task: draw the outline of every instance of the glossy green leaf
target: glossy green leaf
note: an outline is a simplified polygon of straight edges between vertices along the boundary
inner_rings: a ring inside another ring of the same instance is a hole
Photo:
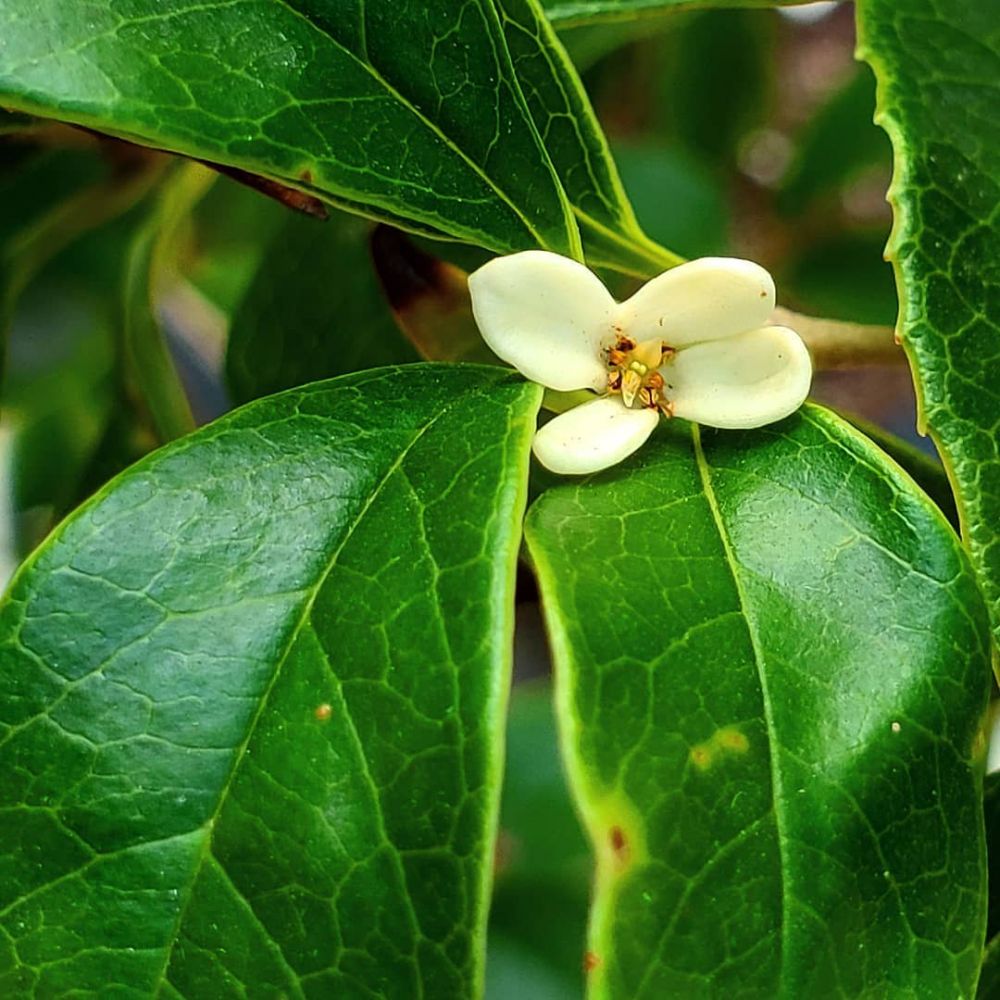
[[[959,530],[959,521],[953,493],[945,471],[940,462],[923,451],[915,445],[878,425],[852,414],[842,414],[852,425],[868,437],[903,469],[938,507],[955,530]]]
[[[366,3],[268,0],[131,0],[127,2],[68,4],[61,0],[6,0],[0,11],[0,101],[14,108],[78,123],[163,148],[264,175],[356,211],[469,240],[502,251],[540,245],[567,254],[579,253],[579,238],[568,204],[517,82],[495,0],[401,5],[390,0],[370,0]]]
[[[678,424],[665,429],[625,468],[547,491],[530,510],[525,533],[537,568],[556,663],[557,697],[568,770],[599,858],[589,947],[600,962],[591,973],[591,996],[599,998],[969,996],[978,973],[985,917],[980,728],[990,679],[987,616],[959,543],[938,513],[872,445],[827,412],[809,407],[776,427],[748,433],[697,432]]]
[[[538,390],[495,368],[414,365],[353,375],[255,402],[133,466],[60,527],[17,576],[0,611],[0,832],[0,996],[107,996],[468,997],[479,991],[509,665],[513,575]]]
[[[888,132],[894,148],[895,174],[890,194],[896,219],[888,252],[895,266],[901,302],[899,333],[914,370],[923,425],[931,432],[956,486],[965,535],[991,607],[995,633],[1000,634],[1000,442],[996,431],[1000,402],[1000,248],[1000,119],[996,114],[1000,73],[1000,20],[993,5],[970,0],[942,4],[932,0],[860,0],[857,7],[860,55],[873,66],[878,84],[878,121]]]
[[[578,223],[587,260],[594,266],[604,266],[647,277],[680,263],[683,259],[645,237],[624,191],[605,138],[578,75],[562,45],[535,0],[498,0],[513,64],[536,125],[555,166]]]
[[[226,360],[228,381],[235,400],[242,402],[301,384],[362,369],[417,360],[417,356],[396,325],[374,271],[369,246],[370,223],[343,213],[334,213],[326,222],[286,212],[287,217],[269,242],[244,297],[233,317]]]
[[[608,20],[624,20],[660,14],[668,14],[687,9],[698,9],[708,7],[743,8],[772,8],[777,6],[807,3],[811,0],[541,0],[547,17],[559,27]]]

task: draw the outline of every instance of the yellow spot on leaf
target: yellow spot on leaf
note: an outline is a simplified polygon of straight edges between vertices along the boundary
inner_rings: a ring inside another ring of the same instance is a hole
[[[718,730],[707,740],[692,747],[689,754],[689,758],[694,766],[703,771],[707,770],[713,766],[721,755],[728,754],[745,754],[750,746],[746,735],[735,727],[725,727]]]

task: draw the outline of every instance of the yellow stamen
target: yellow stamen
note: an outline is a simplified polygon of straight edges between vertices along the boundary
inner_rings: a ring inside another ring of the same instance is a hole
[[[621,385],[622,398],[624,403],[627,407],[631,407],[642,384],[642,376],[632,368],[624,372]]]

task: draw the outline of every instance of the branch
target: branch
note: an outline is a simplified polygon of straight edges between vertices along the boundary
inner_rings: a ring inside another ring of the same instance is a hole
[[[874,365],[900,365],[906,363],[906,356],[896,339],[894,330],[891,326],[869,325],[808,316],[779,307],[774,310],[774,322],[792,328],[800,335],[810,350],[816,371],[856,368]]]

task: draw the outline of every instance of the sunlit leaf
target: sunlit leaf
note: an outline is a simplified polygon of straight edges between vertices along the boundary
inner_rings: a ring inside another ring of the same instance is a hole
[[[990,678],[987,615],[957,539],[939,514],[877,450],[831,415],[811,408],[773,428],[740,434],[667,428],[626,467],[546,491],[528,513],[527,539],[538,573],[555,659],[559,716],[570,779],[597,852],[596,898],[590,926],[590,996],[634,1000],[671,996],[788,997],[891,995],[968,996],[978,973],[986,915],[981,813],[982,721]]]
[[[513,578],[538,390],[497,369],[414,365],[354,375],[255,402],[152,455],[123,474],[58,529],[19,574],[0,611],[0,896],[0,995],[107,995],[109,984],[123,996],[293,996],[466,997],[479,993],[509,670]]]

